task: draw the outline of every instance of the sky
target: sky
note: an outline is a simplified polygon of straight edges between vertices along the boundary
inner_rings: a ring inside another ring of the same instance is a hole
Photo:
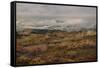
[[[25,28],[38,28],[42,29],[43,28],[47,28],[53,26],[60,26],[60,28],[65,26],[72,25],[77,25],[81,27],[86,27],[90,26],[90,27],[96,24],[96,8],[94,7],[87,7],[73,6],[69,6],[55,5],[51,5],[39,4],[35,4],[21,3],[17,3],[16,8],[16,13],[17,23],[16,21],[17,25],[17,29],[19,30]]]

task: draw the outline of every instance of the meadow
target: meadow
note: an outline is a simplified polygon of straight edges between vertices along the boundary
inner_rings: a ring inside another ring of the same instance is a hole
[[[58,31],[52,31],[54,32],[40,33],[31,33],[27,35],[17,35],[16,44],[16,63],[17,65],[21,65],[38,64],[45,64],[56,63],[60,63],[77,62],[92,61],[96,61],[96,32],[94,31],[82,31],[74,32]]]

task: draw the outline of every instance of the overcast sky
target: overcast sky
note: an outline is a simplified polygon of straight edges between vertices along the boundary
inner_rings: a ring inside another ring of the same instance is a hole
[[[57,20],[62,20],[66,21],[62,23],[64,25],[73,24],[77,24],[84,25],[82,24],[87,25],[96,24],[96,8],[94,7],[88,7],[68,6],[55,5],[51,5],[35,4],[21,3],[17,3],[17,10],[16,8],[17,12],[16,11],[17,15],[17,23],[18,23],[22,24],[21,23],[24,25],[32,25],[34,27],[40,25],[40,26],[51,25],[61,25],[61,24],[60,22],[59,24],[54,21]]]

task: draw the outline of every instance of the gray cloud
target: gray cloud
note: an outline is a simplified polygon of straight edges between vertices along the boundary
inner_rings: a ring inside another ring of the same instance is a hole
[[[29,25],[33,27],[39,26],[43,27],[41,26],[48,26],[46,25],[50,26],[57,25],[61,25],[66,26],[64,25],[74,24],[72,25],[78,24],[82,26],[83,26],[83,25],[87,27],[86,25],[89,25],[87,26],[91,25],[96,24],[96,8],[90,7],[83,7],[69,6],[53,5],[46,5],[40,4],[42,5],[38,4],[33,4],[21,3],[17,3],[17,13],[16,11],[17,15],[17,23],[19,27],[20,25],[18,24],[22,24],[24,25],[20,27],[27,27],[27,25]],[[56,20],[61,20],[65,21],[61,24],[62,23],[57,23]]]
[[[52,5],[45,5],[35,4],[31,4],[17,3],[17,13],[18,15],[29,16],[95,16],[96,10],[96,8],[90,7],[82,7],[70,6],[66,6]]]

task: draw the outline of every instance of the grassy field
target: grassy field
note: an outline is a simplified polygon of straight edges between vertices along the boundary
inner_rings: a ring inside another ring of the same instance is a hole
[[[95,30],[94,32],[84,32],[86,31],[82,32],[83,31],[79,32],[63,32],[57,31],[59,32],[50,32],[42,34],[38,34],[32,33],[26,36],[27,35],[25,35],[18,37],[17,35],[16,52],[16,56],[17,54],[16,60],[16,64],[19,65],[37,64],[42,64],[53,63],[57,63],[72,62],[89,61],[96,61],[96,34]]]

